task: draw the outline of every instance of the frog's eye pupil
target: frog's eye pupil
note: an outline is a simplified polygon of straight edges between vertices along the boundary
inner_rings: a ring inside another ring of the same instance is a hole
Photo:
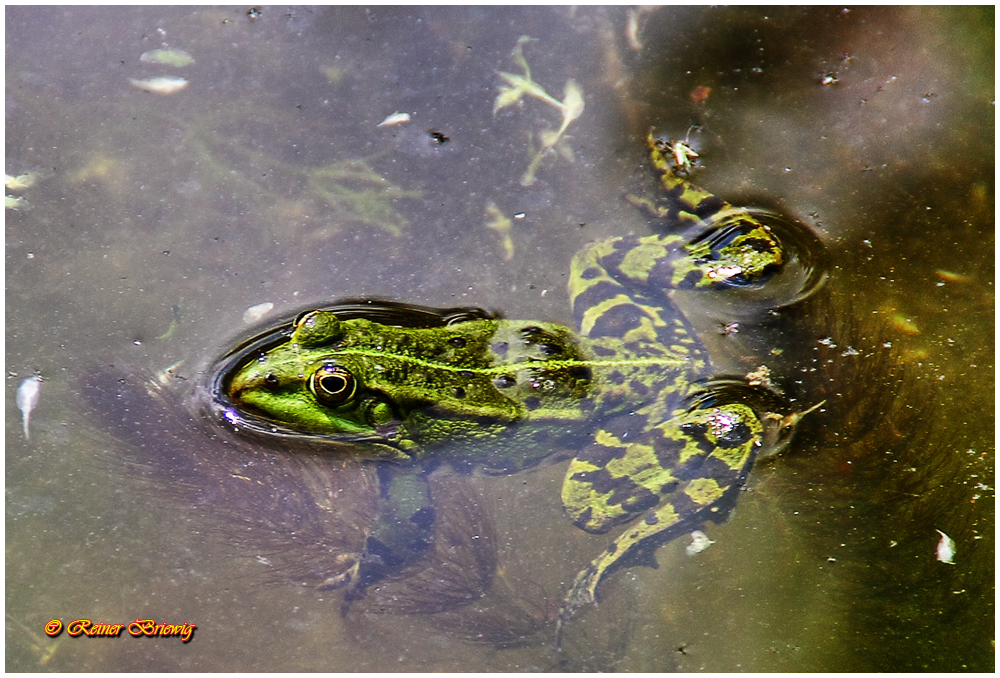
[[[320,383],[322,390],[329,394],[341,393],[347,386],[347,380],[343,377],[338,375],[336,376],[328,376],[320,379]]]
[[[325,365],[315,372],[310,382],[310,388],[317,399],[326,404],[338,405],[347,401],[354,395],[356,388],[356,381],[351,372],[342,367],[334,365]]]

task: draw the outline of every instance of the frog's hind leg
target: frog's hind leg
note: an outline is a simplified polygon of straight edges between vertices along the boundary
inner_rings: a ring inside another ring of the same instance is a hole
[[[627,200],[657,219],[663,220],[666,228],[673,232],[681,231],[689,227],[702,227],[711,222],[719,213],[733,208],[722,199],[688,181],[692,167],[689,160],[698,156],[686,142],[669,140],[650,131],[646,140],[653,168],[659,176],[664,191],[654,200],[628,194]]]
[[[671,151],[684,143],[669,141],[650,132],[647,142],[653,167],[660,176],[663,192],[654,200],[629,196],[629,201],[663,222],[661,228],[670,234],[644,238],[641,242],[646,249],[659,243],[666,246],[666,256],[655,259],[647,253],[633,252],[633,259],[657,262],[638,270],[644,284],[663,289],[713,289],[762,285],[785,266],[790,258],[787,248],[767,222],[774,220],[764,216],[764,211],[734,206],[687,181],[685,168]],[[637,276],[624,265],[620,272],[631,279]]]
[[[596,602],[597,588],[609,573],[650,553],[659,546],[707,520],[722,521],[734,502],[735,494],[749,472],[764,435],[764,426],[754,409],[743,403],[714,404],[696,408],[657,426],[639,440],[623,442],[624,436],[616,436],[613,431],[602,430],[571,464],[563,488],[563,504],[578,526],[592,532],[603,532],[648,511],[642,520],[625,531],[578,575],[564,600],[557,624],[557,641],[565,622],[581,607]]]

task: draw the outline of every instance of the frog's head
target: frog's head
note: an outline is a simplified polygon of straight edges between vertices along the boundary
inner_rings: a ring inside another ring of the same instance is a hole
[[[223,383],[226,396],[238,412],[248,414],[285,434],[296,434],[369,448],[382,456],[411,457],[420,446],[446,439],[459,440],[487,436],[523,416],[523,407],[497,389],[495,376],[489,368],[490,342],[499,320],[475,319],[443,327],[398,327],[360,318],[341,320],[335,313],[321,310],[307,313],[295,323],[287,339],[241,361]]]

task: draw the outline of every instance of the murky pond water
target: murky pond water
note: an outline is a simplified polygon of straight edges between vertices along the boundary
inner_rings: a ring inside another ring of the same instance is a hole
[[[34,175],[34,184],[7,189],[16,206],[6,211],[6,596],[7,670],[86,670],[993,670],[994,620],[994,130],[993,9],[880,9],[373,9],[71,9],[38,7],[7,9],[6,173]],[[791,450],[755,468],[730,522],[706,527],[712,547],[690,558],[682,538],[656,551],[659,568],[624,569],[603,585],[601,603],[572,619],[561,653],[553,648],[553,616],[573,575],[609,542],[575,529],[560,507],[564,462],[499,478],[438,472],[431,480],[443,517],[431,568],[343,610],[342,592],[316,590],[312,571],[365,530],[374,493],[371,474],[256,452],[273,469],[232,479],[244,457],[212,439],[211,425],[191,419],[184,402],[203,365],[245,328],[244,311],[269,301],[274,316],[344,297],[381,297],[439,306],[476,305],[517,317],[572,323],[565,288],[571,255],[593,239],[651,229],[625,195],[655,192],[642,140],[650,126],[691,142],[700,152],[696,182],[731,201],[774,207],[811,225],[828,249],[830,276],[821,293],[765,322],[721,333],[734,309],[693,307],[717,364],[733,373],[766,361],[786,394],[825,407],[804,419]],[[520,73],[513,51],[520,37],[533,80],[561,100],[571,79],[582,89],[586,107],[532,169],[533,157],[562,124],[562,111],[533,96],[494,112],[503,72]],[[42,627],[52,618],[198,624],[194,638],[46,638]],[[15,396],[21,381],[37,373],[44,379],[26,438]],[[179,66],[139,58],[154,49],[184,50],[195,62]],[[319,486],[340,496],[321,516],[309,501]],[[156,78],[184,78],[186,86],[168,95],[144,90],[166,86]],[[953,564],[939,561],[940,530],[954,542]],[[152,375],[173,366],[159,392],[144,389]],[[394,112],[410,114],[409,123],[377,126]]]

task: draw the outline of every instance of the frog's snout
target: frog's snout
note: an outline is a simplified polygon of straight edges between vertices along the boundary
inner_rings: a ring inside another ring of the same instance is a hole
[[[245,403],[249,400],[253,400],[253,395],[268,387],[270,381],[277,383],[277,379],[273,374],[257,369],[241,370],[232,377],[226,389],[228,397],[235,403]]]

